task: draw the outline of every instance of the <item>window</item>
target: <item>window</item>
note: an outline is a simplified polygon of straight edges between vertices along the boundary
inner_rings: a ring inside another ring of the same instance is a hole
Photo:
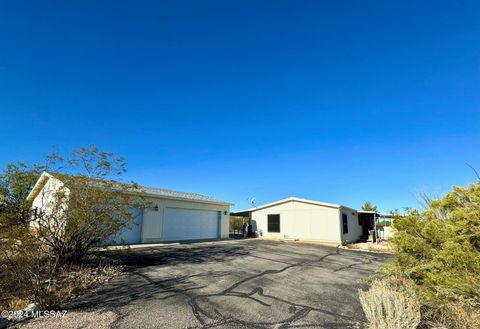
[[[280,215],[278,214],[269,214],[267,218],[268,218],[268,232],[280,233]]]
[[[348,232],[348,216],[346,214],[342,214],[343,233],[343,234],[347,234]]]

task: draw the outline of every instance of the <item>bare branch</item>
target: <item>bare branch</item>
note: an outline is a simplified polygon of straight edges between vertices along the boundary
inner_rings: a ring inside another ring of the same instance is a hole
[[[478,171],[471,165],[469,163],[465,162],[465,164],[473,170],[477,178],[477,180],[480,180],[480,175]]]

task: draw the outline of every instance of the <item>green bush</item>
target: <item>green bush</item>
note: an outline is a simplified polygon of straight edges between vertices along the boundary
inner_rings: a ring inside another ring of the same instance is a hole
[[[396,261],[384,268],[384,273],[390,274],[401,275],[413,281],[418,289],[423,312],[423,318],[425,322],[437,322],[450,327],[469,328],[468,324],[460,326],[456,316],[461,313],[465,315],[463,318],[476,317],[480,308],[480,184],[471,184],[466,188],[456,187],[442,199],[429,201],[427,209],[421,212],[417,211],[411,211],[405,216],[396,218],[393,223],[395,234],[392,240],[396,255]]]

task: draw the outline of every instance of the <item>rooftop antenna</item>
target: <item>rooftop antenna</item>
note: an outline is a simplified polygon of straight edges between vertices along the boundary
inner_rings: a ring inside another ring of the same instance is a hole
[[[253,208],[256,208],[256,202],[255,197],[252,197],[250,200],[250,202]],[[249,213],[249,222],[252,223],[253,218],[252,213],[254,211],[250,210]],[[251,226],[252,230],[253,233],[253,226]],[[249,224],[251,225],[253,224]]]

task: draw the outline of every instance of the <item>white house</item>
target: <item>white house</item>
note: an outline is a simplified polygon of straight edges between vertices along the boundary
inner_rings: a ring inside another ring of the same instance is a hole
[[[136,215],[134,222],[120,232],[110,241],[105,242],[109,244],[125,244],[148,243],[172,241],[223,239],[229,237],[229,219],[230,203],[214,199],[210,197],[194,193],[183,192],[147,187],[140,187],[147,199],[153,206],[146,209],[132,209]],[[53,196],[63,184],[60,180],[45,171],[40,177],[27,199],[32,201],[32,206],[43,211],[49,211]]]
[[[360,239],[365,233],[363,223],[359,222],[358,213],[355,209],[340,205],[321,202],[293,197],[289,197],[278,201],[242,211],[233,213],[232,214],[251,218],[260,236],[276,238],[289,238],[305,240],[316,240],[325,242],[340,243],[354,242]]]

